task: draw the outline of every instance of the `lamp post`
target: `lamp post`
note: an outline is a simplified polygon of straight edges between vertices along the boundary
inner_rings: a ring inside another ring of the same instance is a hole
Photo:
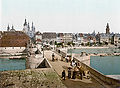
[[[54,49],[55,51],[55,41],[53,39]]]
[[[44,59],[44,44],[42,42],[42,46],[43,56]]]

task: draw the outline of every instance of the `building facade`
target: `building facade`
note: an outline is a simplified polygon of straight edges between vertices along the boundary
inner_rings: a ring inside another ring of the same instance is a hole
[[[42,42],[42,32],[41,34],[38,30],[38,32],[36,32],[35,36],[36,44],[41,44]]]
[[[25,49],[30,39],[29,38],[24,32],[20,31],[2,31],[4,32],[0,32],[0,36],[1,34],[0,39],[0,53],[10,53],[8,54],[12,53],[13,54],[14,53],[23,52]]]
[[[57,33],[57,37],[56,41],[57,43],[61,43],[64,42],[63,38],[64,34],[62,33]]]
[[[56,41],[56,35],[57,37],[56,32],[43,32],[42,37],[43,42],[48,43],[50,43]]]
[[[67,44],[69,42],[73,42],[73,37],[72,33],[64,33],[63,40],[64,44]]]

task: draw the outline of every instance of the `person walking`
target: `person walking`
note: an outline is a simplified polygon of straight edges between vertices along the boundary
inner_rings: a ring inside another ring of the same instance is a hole
[[[66,55],[65,59],[68,64],[68,57]]]
[[[75,67],[76,66],[74,58],[71,63],[72,67]]]
[[[71,68],[68,68],[68,79],[72,78],[71,77]]]
[[[62,75],[63,80],[65,80],[65,76],[66,76],[65,70],[63,70]]]
[[[76,71],[73,71],[72,79],[75,79],[76,77]]]

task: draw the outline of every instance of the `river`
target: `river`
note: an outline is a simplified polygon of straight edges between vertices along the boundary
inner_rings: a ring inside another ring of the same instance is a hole
[[[26,62],[25,59],[9,59],[5,58],[7,59],[3,58],[5,59],[0,58],[0,71],[14,70],[22,70],[26,68],[25,63]]]

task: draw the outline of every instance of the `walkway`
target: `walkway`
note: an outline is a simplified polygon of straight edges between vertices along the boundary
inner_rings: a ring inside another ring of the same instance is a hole
[[[101,85],[95,80],[91,78],[89,79],[83,78],[83,80],[77,79],[69,79],[71,80],[67,79],[64,81],[62,80],[65,85],[69,88],[105,88]],[[57,72],[60,77],[61,77],[61,74],[64,68],[66,71],[66,77],[67,75],[67,67],[71,66],[69,65],[71,64],[63,61],[60,61],[61,57],[60,55],[59,57],[59,55],[55,53],[55,60],[56,58],[59,60],[52,62],[52,53],[54,52],[50,51],[45,51],[44,54],[45,52],[45,56],[48,60],[52,66],[55,71]]]

